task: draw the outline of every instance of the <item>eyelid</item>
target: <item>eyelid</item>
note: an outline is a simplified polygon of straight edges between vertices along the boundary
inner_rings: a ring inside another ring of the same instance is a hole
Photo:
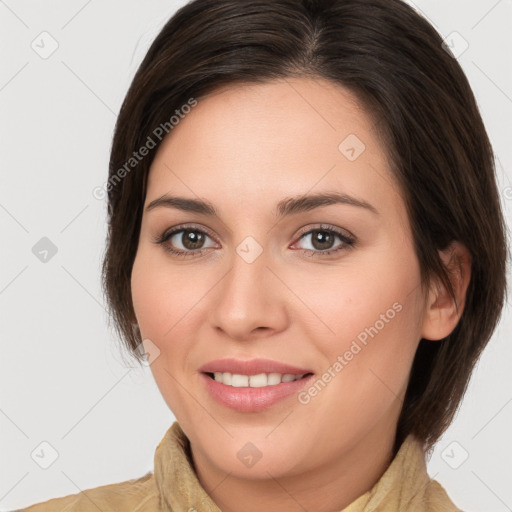
[[[321,230],[332,231],[341,236],[350,239],[355,239],[355,237],[352,233],[345,229],[329,224],[324,223],[320,223],[315,226],[315,224],[312,228],[310,224],[305,227],[300,229],[297,235],[298,240],[304,235],[316,230],[321,231]]]
[[[320,250],[308,249],[295,249],[308,253],[312,253],[320,257],[342,252],[353,248],[357,243],[357,238],[347,230],[333,225],[322,223],[315,225],[308,225],[300,229],[294,241],[291,245],[292,248],[297,243],[305,236],[317,231],[325,231],[333,233],[338,236],[341,241],[341,245],[333,249]],[[188,230],[203,232],[217,244],[220,244],[210,229],[204,226],[193,223],[184,223],[169,228],[159,235],[153,238],[154,243],[165,246],[168,240],[178,233]],[[166,250],[179,256],[199,256],[209,249],[213,248],[202,248],[188,251],[179,249],[166,248]]]
[[[335,226],[322,224],[320,226],[312,227],[300,233],[296,241],[290,247],[295,250],[303,252],[303,254],[321,258],[329,258],[336,254],[340,256],[353,249],[357,246],[357,239],[351,234],[348,235],[344,233],[342,229]],[[315,232],[316,231],[323,231],[331,233],[338,237],[341,242],[338,246],[330,249],[321,250],[297,248],[293,247],[307,236]]]
[[[157,239],[168,239],[171,235],[181,231],[189,229],[191,230],[195,230],[203,232],[209,236],[213,240],[217,243],[219,243],[216,238],[212,231],[204,226],[191,223],[186,223],[182,224],[179,224],[168,229],[163,232],[162,235],[157,236]]]
[[[321,223],[315,226],[307,225],[301,228],[296,236],[296,242],[304,235],[316,230],[325,230],[332,231],[349,239],[355,239],[354,235],[347,230],[329,224]],[[219,243],[212,231],[208,227],[193,223],[182,223],[166,230],[155,238],[158,240],[169,238],[170,235],[185,229],[196,229],[199,231],[203,231],[217,243]]]

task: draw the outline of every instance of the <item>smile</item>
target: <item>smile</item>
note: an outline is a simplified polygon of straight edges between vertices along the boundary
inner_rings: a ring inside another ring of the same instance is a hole
[[[208,397],[219,405],[231,410],[244,413],[264,411],[285,400],[295,396],[311,383],[314,378],[314,374],[310,372],[297,374],[272,372],[266,373],[245,374],[217,371],[219,372],[205,372],[199,373]]]
[[[282,383],[291,382],[302,379],[305,374],[296,375],[287,373],[283,374],[279,373],[261,373],[253,375],[246,375],[227,372],[216,372],[207,374],[216,381],[225,385],[240,388],[245,387],[258,388],[277,385]]]

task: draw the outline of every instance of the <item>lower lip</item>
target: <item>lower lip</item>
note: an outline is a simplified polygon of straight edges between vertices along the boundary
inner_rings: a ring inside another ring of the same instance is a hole
[[[313,376],[313,374],[295,381],[282,383],[274,385],[254,388],[248,387],[234,387],[218,382],[207,375],[203,373],[201,376],[211,396],[221,404],[227,407],[240,412],[258,412],[269,408],[278,402],[298,392],[309,383]]]

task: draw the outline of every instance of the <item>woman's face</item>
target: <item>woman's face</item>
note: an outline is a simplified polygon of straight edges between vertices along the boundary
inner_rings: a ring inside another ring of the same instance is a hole
[[[298,79],[224,88],[199,101],[178,123],[160,147],[150,170],[145,206],[131,284],[136,317],[150,357],[152,371],[162,395],[191,442],[197,467],[257,479],[297,474],[356,456],[367,450],[368,459],[392,444],[415,350],[422,335],[425,305],[420,284],[420,273],[403,200],[395,184],[386,155],[371,119],[347,90],[324,80]],[[197,207],[199,200],[208,203],[215,212]],[[316,201],[315,196],[330,194],[328,201]]]

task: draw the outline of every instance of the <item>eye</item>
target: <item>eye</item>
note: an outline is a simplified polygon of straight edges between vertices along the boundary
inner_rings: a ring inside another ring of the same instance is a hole
[[[207,239],[212,239],[208,233],[204,230],[189,225],[187,226],[178,226],[166,231],[156,238],[152,242],[162,245],[166,251],[177,256],[197,256],[206,251],[210,247],[203,247]]]
[[[165,231],[154,239],[153,242],[162,246],[168,252],[179,257],[190,257],[199,256],[208,250],[215,247],[215,243],[212,236],[205,230],[192,225],[180,225]],[[347,250],[355,246],[356,241],[354,237],[343,232],[338,228],[328,225],[321,225],[313,229],[310,229],[300,235],[299,241],[310,238],[309,247],[301,249],[308,255],[315,256],[325,256]],[[209,246],[204,246],[208,239],[214,243]],[[338,244],[335,243],[338,238]]]
[[[302,249],[306,254],[314,256],[325,256],[330,254],[348,250],[354,246],[356,241],[354,237],[344,233],[338,228],[328,225],[321,225],[316,228],[308,230],[300,236],[299,240],[306,240],[310,239],[309,247]],[[341,242],[335,245],[337,239]]]

